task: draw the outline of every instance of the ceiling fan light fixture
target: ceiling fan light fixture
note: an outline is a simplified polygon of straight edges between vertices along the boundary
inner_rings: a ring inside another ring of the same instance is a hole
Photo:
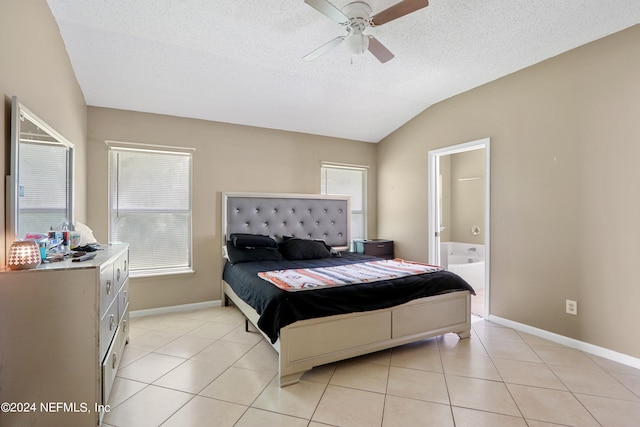
[[[347,47],[350,53],[356,55],[362,54],[368,50],[369,42],[369,37],[361,33],[356,33],[358,34],[353,34],[347,38],[346,43],[347,41]]]

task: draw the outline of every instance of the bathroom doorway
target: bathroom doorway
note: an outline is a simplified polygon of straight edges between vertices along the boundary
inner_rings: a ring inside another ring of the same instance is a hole
[[[490,139],[487,138],[436,150],[429,151],[429,208],[429,262],[441,266],[459,275],[472,285],[477,295],[472,297],[472,313],[485,318],[490,314],[489,302],[490,206]]]

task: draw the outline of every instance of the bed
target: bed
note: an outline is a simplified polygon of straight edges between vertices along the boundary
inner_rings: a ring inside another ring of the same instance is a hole
[[[303,374],[314,367],[451,332],[456,333],[461,339],[470,337],[471,320],[470,299],[474,291],[462,278],[448,271],[402,260],[385,260],[348,252],[350,237],[350,199],[344,196],[249,193],[223,193],[222,225],[224,250],[226,258],[222,283],[222,294],[226,304],[230,301],[239,308],[246,318],[271,344],[279,355],[279,373],[280,387],[298,382]],[[326,272],[354,268],[362,269],[431,269],[418,274],[395,275],[396,271],[388,278],[345,284],[337,283],[312,289],[287,289],[288,285],[279,283],[279,278],[293,270],[307,272],[315,277],[318,267]],[[281,241],[274,248],[271,244],[272,237]]]

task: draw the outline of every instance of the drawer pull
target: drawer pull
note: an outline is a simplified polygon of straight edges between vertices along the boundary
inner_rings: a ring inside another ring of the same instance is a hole
[[[116,271],[116,276],[118,283],[120,280],[121,272],[119,268]]]
[[[111,280],[107,280],[106,285],[106,294],[109,295],[110,295],[112,287],[112,285]]]
[[[109,330],[112,331],[114,327],[115,323],[115,317],[114,315],[110,315],[109,324]]]
[[[127,291],[123,291],[123,301],[125,304],[125,306],[128,300],[128,296]]]
[[[128,331],[127,330],[127,320],[124,320],[122,325],[123,331],[124,332]]]
[[[117,363],[117,353],[113,353],[112,356],[112,368],[115,370]]]
[[[127,269],[127,266],[128,260],[125,259],[124,262],[124,270],[126,273]]]
[[[385,245],[383,244],[379,244],[378,243],[377,248],[385,248]]]

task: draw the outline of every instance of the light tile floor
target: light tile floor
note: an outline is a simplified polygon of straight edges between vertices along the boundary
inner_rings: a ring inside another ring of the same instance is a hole
[[[476,295],[472,297],[471,303],[472,303],[471,309],[472,313],[480,317],[484,317],[485,307],[485,289],[484,288],[480,289],[476,289]]]
[[[244,317],[234,307],[217,307],[203,310],[131,319],[131,335],[109,401],[112,410],[105,415],[105,426],[125,427],[256,426],[380,426],[492,426],[634,426],[640,426],[640,370],[555,344],[475,317],[470,340],[460,340],[452,334],[316,368],[304,375],[300,383],[283,388],[277,386],[277,354],[259,334],[244,332]]]

